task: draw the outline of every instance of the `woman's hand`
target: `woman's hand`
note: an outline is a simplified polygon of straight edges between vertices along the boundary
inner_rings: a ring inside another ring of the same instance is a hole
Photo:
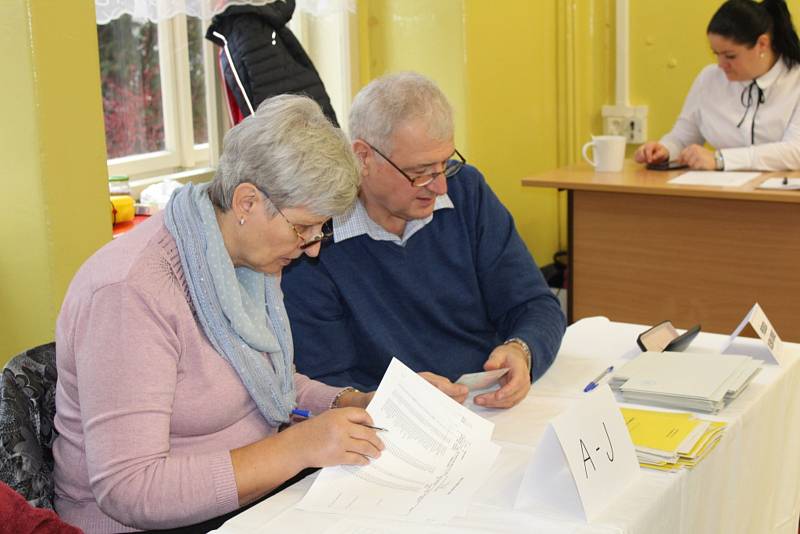
[[[669,158],[669,150],[663,145],[654,141],[648,141],[637,149],[634,155],[635,161],[639,163],[655,163],[665,161]]]
[[[461,405],[467,398],[469,391],[467,387],[461,384],[452,383],[449,379],[431,372],[420,372],[419,375],[438,389],[453,399]]]
[[[682,150],[678,158],[678,162],[688,165],[691,169],[706,170],[716,170],[716,162],[713,152],[697,144],[693,144]]]
[[[372,425],[373,421],[367,412],[360,408],[349,407],[328,410],[318,415],[288,428],[281,433],[286,438],[291,438],[292,448],[302,459],[306,467],[325,467],[343,464],[358,465],[366,465],[373,459],[378,458],[384,448],[383,442],[378,438],[376,430],[364,425]]]
[[[353,407],[329,410],[307,420],[290,426],[283,431],[246,446],[230,451],[240,507],[264,495],[307,467],[324,467],[342,464],[365,465],[373,458],[378,458],[384,447],[375,430],[365,425],[372,425],[372,420],[367,412],[362,409]]]

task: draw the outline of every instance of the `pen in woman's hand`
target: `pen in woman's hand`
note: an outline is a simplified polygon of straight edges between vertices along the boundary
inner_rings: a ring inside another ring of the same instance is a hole
[[[362,424],[362,426],[378,431],[388,432],[388,430],[384,428],[379,427],[367,424]]]
[[[305,419],[312,417],[310,410],[296,409],[291,410],[291,415],[293,415]],[[362,424],[360,425],[378,431],[388,432],[387,429],[367,424]]]

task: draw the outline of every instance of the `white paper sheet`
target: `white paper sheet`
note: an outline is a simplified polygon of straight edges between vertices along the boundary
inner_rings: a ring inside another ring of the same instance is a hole
[[[515,501],[515,509],[545,511],[593,520],[602,512],[630,485],[638,479],[640,472],[634,446],[610,388],[605,384],[582,397],[567,410],[551,421],[530,461]]]
[[[383,518],[392,518],[413,521],[445,521],[465,512],[474,493],[486,480],[501,447],[490,441],[494,425],[452,400],[397,360],[393,359],[368,409],[376,426],[388,429],[379,435],[386,446],[380,458],[365,466],[341,466],[323,469],[309,491],[298,505],[299,509]]]
[[[455,383],[464,385],[468,387],[469,391],[473,391],[487,389],[498,385],[500,378],[508,372],[508,367],[495,370],[464,374],[458,379]]]
[[[668,181],[669,184],[684,185],[717,186],[722,187],[739,187],[747,183],[761,174],[757,172],[735,172],[713,171],[691,171],[682,174]]]
[[[800,190],[800,178],[783,178],[778,177],[767,179],[760,184],[759,183],[758,189],[780,190]]]

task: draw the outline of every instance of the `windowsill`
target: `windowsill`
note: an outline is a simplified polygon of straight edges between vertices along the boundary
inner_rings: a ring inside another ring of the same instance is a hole
[[[138,200],[142,191],[149,185],[160,183],[170,180],[186,183],[191,182],[196,183],[200,183],[211,180],[216,172],[214,168],[207,167],[192,169],[163,175],[137,179],[131,179],[130,182],[131,195]]]

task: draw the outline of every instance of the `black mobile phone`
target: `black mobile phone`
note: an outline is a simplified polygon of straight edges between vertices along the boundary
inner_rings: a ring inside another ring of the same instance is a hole
[[[678,352],[685,350],[700,331],[700,325],[699,324],[690,328],[685,332],[670,342],[663,351]]]
[[[688,167],[686,164],[680,163],[677,161],[664,161],[660,162],[655,162],[647,164],[646,167],[649,170],[656,170],[663,171],[683,169]]]
[[[663,321],[639,335],[636,342],[643,351],[654,351],[658,352],[667,351],[676,352],[685,350],[691,342],[697,335],[700,331],[700,325],[695,325],[682,334],[679,334],[670,321]]]

